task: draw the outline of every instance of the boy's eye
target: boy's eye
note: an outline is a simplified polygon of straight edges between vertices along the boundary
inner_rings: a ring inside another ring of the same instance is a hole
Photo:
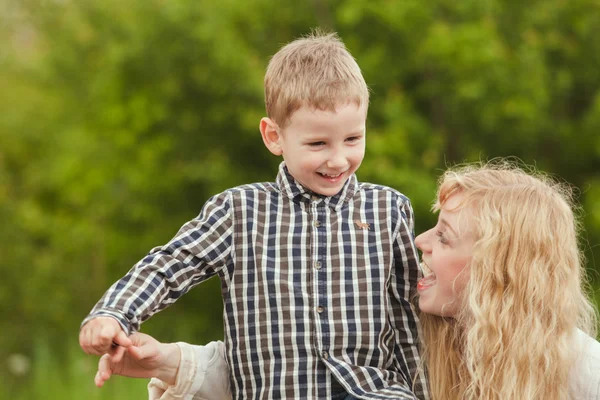
[[[351,142],[355,142],[359,140],[361,138],[358,136],[354,136],[347,138],[346,141]]]
[[[310,142],[308,145],[312,147],[315,147],[322,146],[326,143],[322,141],[317,141],[319,142]]]

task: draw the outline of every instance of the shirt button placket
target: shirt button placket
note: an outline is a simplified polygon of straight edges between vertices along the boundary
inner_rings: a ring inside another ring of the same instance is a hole
[[[313,210],[316,218],[318,218],[317,209],[317,201],[320,200],[318,197],[314,196],[312,197],[313,203]],[[320,271],[323,266],[322,262],[319,260],[314,260],[313,266],[315,271]],[[319,258],[322,256],[322,246],[325,244],[318,240],[318,248],[316,256]],[[322,315],[325,310],[325,306],[320,305],[314,308],[317,314]],[[318,219],[314,219],[312,222],[313,227],[317,228],[321,228],[323,223]],[[326,361],[329,360],[329,355],[328,351],[323,350],[321,353],[322,359]],[[323,299],[318,298],[324,294],[320,293],[316,300],[318,305]],[[326,318],[321,318],[320,323],[327,324]],[[326,347],[329,345],[325,339],[325,343],[321,343]],[[317,237],[321,236],[317,233]],[[317,276],[317,281],[319,278]],[[324,277],[320,277],[321,279]]]

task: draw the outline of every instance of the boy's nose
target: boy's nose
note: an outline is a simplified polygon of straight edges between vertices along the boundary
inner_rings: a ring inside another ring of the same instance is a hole
[[[327,167],[331,169],[341,170],[345,169],[345,168],[348,164],[345,157],[339,153],[335,153],[328,159],[327,163]]]

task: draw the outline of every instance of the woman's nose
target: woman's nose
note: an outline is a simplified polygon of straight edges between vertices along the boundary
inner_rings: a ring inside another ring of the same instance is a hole
[[[427,252],[430,248],[429,241],[428,239],[430,235],[428,234],[432,231],[431,230],[427,230],[429,231],[424,232],[416,237],[415,240],[415,244],[419,250],[420,249],[423,252]]]

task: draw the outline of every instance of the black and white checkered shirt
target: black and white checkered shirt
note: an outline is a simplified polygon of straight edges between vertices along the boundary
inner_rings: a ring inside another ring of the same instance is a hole
[[[422,378],[413,386],[413,379],[419,364],[417,318],[408,300],[418,280],[418,258],[413,241],[413,213],[408,199],[397,191],[383,186],[358,182],[355,176],[348,180],[341,192],[330,198],[310,193],[296,182],[282,162],[276,183],[255,183],[230,189],[209,199],[197,218],[185,224],[168,244],[155,248],[107,291],[86,319],[107,314],[118,319],[127,332],[136,331],[144,320],[174,302],[194,286],[215,275],[220,277],[224,302],[225,338],[233,397],[237,399],[329,399],[334,394],[345,391],[363,399],[402,399],[429,398]]]

